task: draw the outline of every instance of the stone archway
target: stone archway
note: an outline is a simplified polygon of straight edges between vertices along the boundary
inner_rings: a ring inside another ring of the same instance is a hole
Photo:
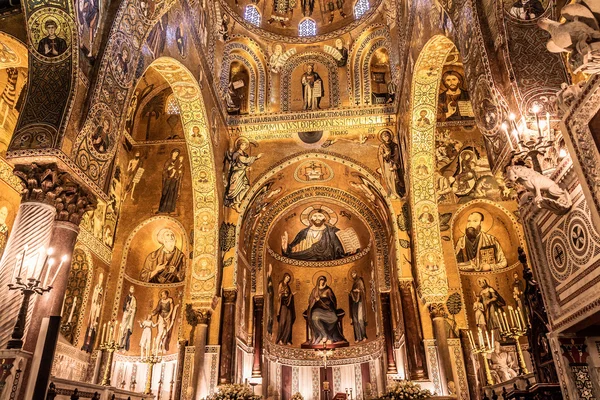
[[[415,65],[412,82],[410,115],[409,146],[410,199],[413,234],[415,269],[422,298],[427,304],[443,302],[448,293],[448,283],[444,262],[439,217],[438,213],[433,213],[433,222],[418,220],[419,211],[427,207],[437,211],[437,198],[435,192],[435,141],[438,94],[444,63],[449,53],[455,49],[455,45],[445,36],[438,35],[431,38],[424,46]],[[430,123],[417,124],[422,112]]]
[[[189,155],[192,180],[194,211],[194,238],[192,268],[190,278],[190,299],[193,303],[207,307],[211,305],[214,296],[217,292],[218,272],[218,226],[219,204],[217,196],[216,175],[213,147],[209,132],[208,119],[200,87],[190,71],[176,60],[166,57],[161,57],[154,61],[148,68],[154,68],[170,85],[181,110],[181,117]]]

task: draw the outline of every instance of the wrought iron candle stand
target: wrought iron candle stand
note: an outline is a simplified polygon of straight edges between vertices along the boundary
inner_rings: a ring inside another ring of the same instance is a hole
[[[518,306],[516,310],[510,306],[508,307],[509,313],[509,318],[507,318],[506,313],[503,311],[500,319],[500,334],[503,339],[514,339],[517,353],[517,357],[520,370],[520,375],[525,375],[529,373],[526,365],[519,338],[526,335],[528,330],[523,317],[522,311]]]
[[[152,388],[151,390],[152,383],[153,369],[155,364],[158,364],[162,362],[162,356],[155,355],[151,355],[140,359],[141,362],[148,365],[147,371],[145,388],[143,394],[152,394]]]
[[[553,137],[549,113],[546,113],[546,120],[540,121],[539,115],[540,109],[538,105],[533,105],[532,110],[535,117],[535,122],[529,122],[535,126],[534,130],[528,129],[527,122],[524,117],[521,125],[521,129],[517,126],[515,114],[510,114],[508,123],[503,123],[502,127],[507,136],[508,142],[513,154],[513,159],[529,159],[534,170],[543,174],[543,170],[538,157],[546,155],[547,150],[554,147],[554,137]],[[514,149],[509,133],[509,128],[517,140],[518,148]],[[530,131],[537,132],[537,136],[528,134],[524,131]]]
[[[64,257],[52,279],[48,282],[48,275],[55,260],[47,258],[53,253],[51,248],[47,252],[43,246],[38,253],[38,259],[40,254],[44,254],[45,258],[41,268],[38,272],[37,269],[37,260],[32,269],[26,266],[26,273],[31,276],[24,279],[21,276],[28,250],[28,245],[25,245],[21,253],[16,258],[14,282],[8,284],[9,291],[16,290],[20,290],[23,297],[17,319],[10,339],[7,344],[7,349],[22,349],[23,345],[23,338],[25,331],[27,315],[32,295],[42,295],[52,289],[52,285],[62,267],[65,257]],[[47,271],[43,282],[41,280],[41,276],[44,270]],[[18,266],[18,273],[16,270]]]

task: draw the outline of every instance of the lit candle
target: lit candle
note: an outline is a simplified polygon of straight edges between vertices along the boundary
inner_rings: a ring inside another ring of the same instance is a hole
[[[512,132],[512,133],[515,138],[517,142],[518,150],[521,151],[523,150],[522,145],[521,146],[522,139],[519,133],[515,128]]]
[[[514,149],[510,135],[508,131],[508,128],[506,123],[502,123],[502,128],[504,131],[506,135],[508,144],[509,144],[511,151],[514,151]]]
[[[487,342],[487,345],[490,350],[491,348],[490,339],[489,334],[487,329],[486,328],[485,334]]]
[[[104,323],[102,329],[101,340],[101,344],[103,344],[105,343],[106,335],[106,323]]]
[[[510,322],[510,327],[514,327],[516,324],[513,318],[514,309],[510,306],[508,306]]]
[[[118,333],[118,325],[119,325],[118,321],[115,321],[114,339],[114,341],[117,341]]]
[[[50,270],[54,263],[54,259],[53,258],[49,258],[47,264],[46,272],[43,284],[42,286],[45,287],[47,287],[49,274]]]
[[[519,317],[521,320],[522,325],[523,323],[523,327],[527,326],[525,324],[525,317],[523,315],[523,310],[521,310],[521,307],[517,307],[517,311],[519,312]]]
[[[467,333],[471,346],[473,350],[476,350],[476,346],[474,341],[473,339],[472,332],[469,330]]]
[[[478,328],[478,337],[479,345],[480,347],[484,347],[485,343],[484,344],[483,336],[481,328]]]
[[[77,301],[77,297],[75,297],[73,301],[71,309],[67,322],[68,324],[72,322],[72,319],[74,311],[76,307]]]
[[[548,138],[551,139],[551,131],[550,120],[550,116],[549,112],[546,112],[546,123],[548,131]]]
[[[503,311],[502,314],[504,322],[506,329],[506,331],[507,333],[510,329],[510,325],[509,327],[508,320],[506,314],[507,313]]]
[[[14,270],[15,274],[15,276],[13,276],[13,279],[19,277],[20,279],[21,271],[21,259],[22,255],[20,253],[16,255],[16,261]]]
[[[494,332],[492,329],[491,334],[491,335],[492,345],[496,346],[495,345]]]
[[[52,279],[49,283],[49,286],[52,286],[65,261],[66,261],[68,257],[65,255],[64,254],[61,258],[61,261]]]

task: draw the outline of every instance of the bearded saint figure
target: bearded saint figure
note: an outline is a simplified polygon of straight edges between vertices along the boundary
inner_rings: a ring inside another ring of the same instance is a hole
[[[339,230],[338,228],[325,222],[329,219],[324,210],[314,210],[309,218],[310,226],[299,231],[292,242],[288,244],[288,235],[286,231],[282,237],[282,251],[283,255],[290,258],[299,260],[320,261],[336,260],[342,258],[346,255],[341,242],[336,234]]]
[[[182,251],[176,247],[176,237],[174,232],[170,228],[165,228],[158,233],[158,241],[161,246],[156,250],[150,253],[146,258],[143,269],[140,274],[140,280],[144,282],[155,283],[177,283],[183,281],[185,274],[185,257]]]
[[[351,275],[353,280],[352,290],[349,293],[349,300],[351,315],[351,319],[353,327],[355,339],[356,343],[361,342],[367,339],[366,330],[367,321],[366,308],[366,287],[363,278],[359,276],[356,271],[352,271]]]
[[[484,220],[484,215],[479,212],[473,212],[468,216],[465,234],[457,241],[455,250],[459,269],[463,271],[475,271],[479,272],[486,271],[494,271],[507,267],[507,262],[501,246],[495,236],[482,231],[482,223]]]

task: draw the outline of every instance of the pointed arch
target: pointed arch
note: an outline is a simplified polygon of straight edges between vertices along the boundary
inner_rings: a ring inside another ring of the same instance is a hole
[[[311,62],[322,64],[328,70],[328,79],[329,85],[328,89],[330,104],[330,108],[338,107],[340,103],[338,68],[336,61],[331,55],[319,52],[305,52],[298,53],[290,57],[282,69],[280,74],[281,78],[281,88],[280,92],[281,100],[281,111],[290,111],[291,103],[291,79],[294,69],[303,64]]]
[[[392,79],[396,78],[397,53],[391,43],[391,36],[388,27],[378,24],[368,28],[360,34],[351,49],[350,54],[350,66],[351,76],[348,83],[351,85],[352,101],[356,104],[363,104],[370,99],[371,94],[369,65],[371,57],[375,51],[381,48],[385,48],[389,51],[390,57],[390,70],[392,74]]]
[[[263,56],[259,53],[251,46],[245,43],[237,41],[227,43],[224,49],[219,82],[219,89],[222,94],[226,93],[229,82],[229,72],[232,61],[238,61],[244,64],[250,73],[249,98],[249,105],[250,113],[261,112],[265,112],[266,72],[266,64]]]
[[[421,295],[426,303],[443,302],[448,293],[448,283],[444,262],[439,217],[438,213],[433,213],[434,222],[422,221],[417,217],[425,206],[437,211],[437,198],[435,192],[435,124],[416,124],[421,112],[425,112],[430,121],[436,121],[439,89],[444,63],[450,52],[456,49],[455,45],[445,36],[438,35],[431,38],[424,46],[415,65],[411,91],[410,126],[409,134],[410,186],[409,192],[411,209],[414,251],[414,264]]]

